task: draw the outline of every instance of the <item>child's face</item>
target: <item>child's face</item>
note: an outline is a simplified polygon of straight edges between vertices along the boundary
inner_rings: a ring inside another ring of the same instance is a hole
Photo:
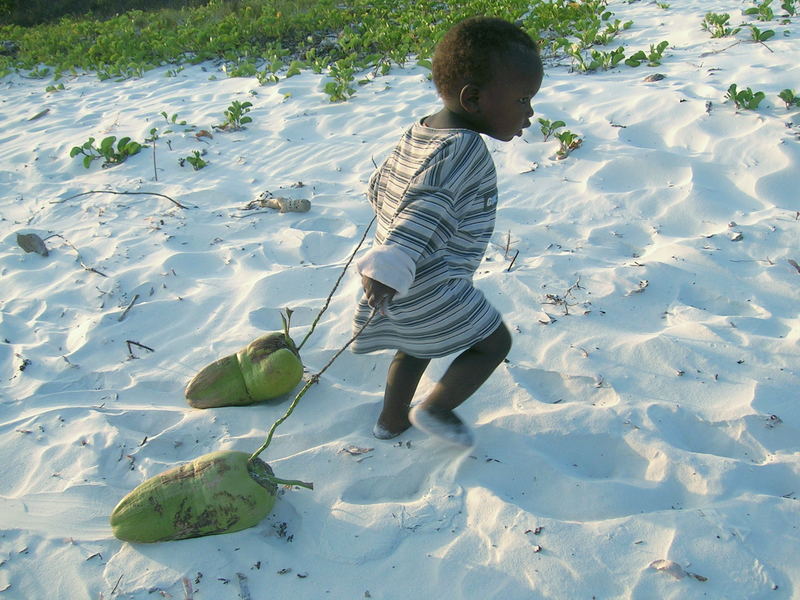
[[[530,118],[535,114],[530,103],[541,86],[543,73],[537,57],[533,52],[518,52],[502,62],[498,61],[493,79],[487,84],[481,87],[477,99],[479,110],[472,115],[481,132],[501,141],[509,141],[517,136],[521,136],[524,129],[530,126]]]

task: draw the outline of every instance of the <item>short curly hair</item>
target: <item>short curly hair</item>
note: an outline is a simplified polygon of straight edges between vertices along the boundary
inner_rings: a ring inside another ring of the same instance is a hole
[[[445,99],[457,97],[464,85],[471,83],[482,85],[491,80],[494,57],[506,55],[515,51],[528,49],[534,52],[538,59],[538,45],[519,27],[502,19],[490,17],[472,17],[458,23],[448,30],[435,49],[432,65],[432,77],[439,95]],[[539,69],[542,64],[539,58]]]

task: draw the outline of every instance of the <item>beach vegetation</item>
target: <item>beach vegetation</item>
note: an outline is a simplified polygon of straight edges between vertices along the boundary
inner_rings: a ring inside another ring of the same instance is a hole
[[[750,24],[751,33],[751,37],[752,41],[762,43],[772,38],[775,34],[775,30],[761,30],[756,26]]]
[[[572,151],[580,147],[584,140],[569,130],[564,131],[555,133],[555,137],[559,140],[560,146],[556,153],[556,157],[559,159],[566,159]]]
[[[234,100],[224,113],[225,120],[223,123],[213,126],[217,129],[229,131],[237,131],[245,128],[245,125],[252,122],[252,118],[246,114],[251,110],[253,104],[248,101],[242,102]]]
[[[788,16],[795,16],[797,13],[797,9],[795,5],[795,0],[784,0],[780,7],[785,10]]]
[[[541,45],[543,59],[556,61],[569,56],[574,43],[586,55],[575,59],[582,71],[610,68],[621,61],[624,50],[590,52],[593,46],[608,44],[633,23],[614,19],[607,0],[557,0],[531,3],[526,0],[466,0],[443,10],[435,0],[247,0],[242,2],[182,0],[173,3],[162,0],[96,0],[89,12],[81,13],[78,2],[61,3],[63,11],[54,6],[38,12],[34,8],[43,3],[36,1],[27,15],[0,27],[0,38],[13,43],[17,51],[0,57],[0,76],[12,73],[58,79],[64,75],[90,72],[102,79],[122,79],[141,76],[149,69],[165,65],[167,76],[175,76],[186,64],[211,63],[227,77],[253,77],[266,86],[309,69],[328,76],[322,88],[332,101],[344,101],[356,93],[356,86],[388,73],[394,65],[404,65],[412,58],[419,66],[428,67],[436,42],[451,25],[468,16],[488,13],[518,23]],[[208,79],[217,79],[218,73],[211,72]]]
[[[781,100],[783,100],[786,106],[787,110],[790,110],[793,106],[800,107],[800,97],[797,96],[792,89],[787,88],[781,91],[778,95]]]
[[[325,84],[324,90],[332,102],[337,102],[346,100],[350,97],[355,94],[355,89],[351,85],[355,78],[355,56],[351,54],[351,57],[340,60],[330,65],[328,73],[332,80]]]
[[[730,85],[726,94],[726,98],[734,102],[735,106],[739,109],[743,108],[749,110],[756,110],[761,102],[765,97],[765,93],[761,91],[754,92],[751,88],[739,89],[736,83]]]
[[[596,71],[600,69],[607,70],[617,66],[624,58],[624,48],[621,46],[611,51],[607,51],[592,49],[584,53],[578,44],[573,44],[566,53],[573,58],[573,69],[582,72]]]
[[[648,52],[641,50],[635,53],[626,60],[625,64],[632,67],[637,67],[641,64],[646,61],[649,66],[660,66],[664,50],[668,47],[669,42],[665,40],[656,45],[651,44]]]
[[[179,118],[178,113],[174,113],[170,115],[165,111],[161,111],[160,115],[163,116],[168,125],[169,128],[163,131],[164,134],[172,133],[173,131],[172,127],[178,126],[185,127],[184,131],[191,131],[195,129],[195,126],[187,124],[187,121]]]
[[[540,130],[544,137],[543,141],[547,141],[551,135],[555,134],[557,130],[558,130],[566,126],[566,122],[559,120],[553,121],[543,118],[539,118],[538,121],[540,125]]]
[[[81,145],[73,147],[70,152],[70,157],[74,158],[82,154],[84,167],[88,169],[95,160],[102,160],[102,167],[106,168],[124,162],[129,157],[139,153],[144,144],[134,141],[129,137],[124,137],[117,140],[116,136],[108,136],[101,141],[99,146],[95,146],[95,138],[91,137]]]
[[[185,166],[185,163],[189,163],[195,171],[199,170],[207,166],[209,163],[202,158],[203,154],[205,154],[205,151],[194,150],[191,155],[179,159],[179,163],[181,167]]]
[[[755,15],[758,21],[772,21],[775,17],[774,12],[771,6],[773,0],[763,0],[760,2],[756,2],[756,6],[744,10],[744,14],[749,15]]]
[[[740,26],[735,28],[730,26],[730,14],[726,13],[721,13],[707,12],[701,24],[702,29],[709,32],[712,38],[717,38],[733,36],[741,30]]]

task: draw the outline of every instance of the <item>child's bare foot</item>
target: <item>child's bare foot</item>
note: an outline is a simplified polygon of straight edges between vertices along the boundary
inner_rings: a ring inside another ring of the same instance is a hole
[[[411,427],[411,424],[407,417],[390,419],[381,414],[376,424],[373,429],[373,433],[374,437],[384,440],[395,438]]]
[[[471,430],[453,411],[446,409],[439,409],[422,405],[417,405],[410,410],[409,419],[414,426],[431,435],[466,448],[474,447],[474,438]]]

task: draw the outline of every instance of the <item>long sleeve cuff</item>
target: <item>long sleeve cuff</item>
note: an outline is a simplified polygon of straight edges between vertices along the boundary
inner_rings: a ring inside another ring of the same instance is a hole
[[[375,246],[356,262],[357,271],[361,274],[375,280],[396,290],[398,297],[406,294],[413,283],[416,269],[413,259],[396,245],[389,244]]]

